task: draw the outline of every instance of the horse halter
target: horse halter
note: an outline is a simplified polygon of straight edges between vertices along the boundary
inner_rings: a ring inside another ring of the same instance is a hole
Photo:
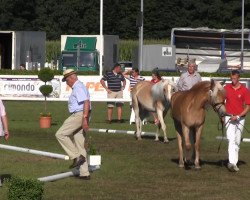
[[[212,104],[213,110],[217,113],[218,113],[220,118],[224,117],[224,115],[220,115],[220,112],[219,111],[223,105],[225,105],[224,101],[219,102],[215,103],[211,100],[210,99],[211,103],[211,106]],[[210,90],[210,97],[212,97],[212,90]]]
[[[212,106],[215,112],[217,112],[219,114],[220,107],[221,108],[224,104],[224,102],[219,102],[217,103],[213,103]],[[222,117],[224,117],[224,115],[219,116]],[[217,109],[217,107],[218,107],[218,108]]]

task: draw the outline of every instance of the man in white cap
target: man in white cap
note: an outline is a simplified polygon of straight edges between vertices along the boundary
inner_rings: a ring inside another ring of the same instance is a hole
[[[56,133],[56,137],[59,142],[65,151],[73,161],[71,168],[80,167],[80,174],[79,178],[85,180],[89,180],[90,178],[88,167],[87,159],[86,158],[87,154],[84,146],[85,140],[84,134],[85,135],[89,128],[89,118],[91,107],[90,100],[90,96],[88,91],[84,84],[78,80],[76,73],[73,69],[68,69],[63,72],[63,77],[62,81],[67,83],[68,86],[72,88],[72,92],[69,98],[68,104],[68,108],[71,115],[65,120],[63,124]]]

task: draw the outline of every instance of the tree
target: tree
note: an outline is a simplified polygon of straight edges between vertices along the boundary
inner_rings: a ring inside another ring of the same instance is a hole
[[[0,6],[0,30],[38,30],[45,31],[49,40],[60,39],[60,35],[65,34],[99,34],[100,19],[100,0],[43,0],[32,0],[28,1],[16,0],[2,0]],[[144,38],[157,38],[162,39],[170,36],[171,29],[175,27],[193,27],[226,28],[230,29],[241,28],[241,1],[229,0],[177,0],[173,1],[169,0],[162,1],[152,0],[144,0]],[[127,39],[134,39],[138,38],[138,27],[136,27],[136,20],[140,11],[140,0],[104,0],[104,14],[103,18],[104,22],[103,33],[119,35],[120,38]],[[245,12],[245,28],[250,25],[250,14]],[[245,0],[245,11],[249,10],[250,8],[250,0]]]

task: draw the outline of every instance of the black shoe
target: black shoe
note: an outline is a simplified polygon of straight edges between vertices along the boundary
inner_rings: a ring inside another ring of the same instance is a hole
[[[124,123],[124,120],[122,119],[116,121],[119,123]]]
[[[72,165],[68,168],[74,168],[79,166],[83,164],[86,160],[86,158],[84,156],[80,155],[80,156],[74,159]]]
[[[84,180],[90,180],[90,175],[88,176],[78,176],[79,179]]]
[[[111,124],[113,122],[110,120],[106,120],[107,125],[108,124]]]

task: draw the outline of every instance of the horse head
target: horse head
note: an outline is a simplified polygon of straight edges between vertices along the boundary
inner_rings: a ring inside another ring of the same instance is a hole
[[[178,90],[176,83],[173,82],[173,81],[162,79],[161,81],[163,89],[163,93],[165,97],[166,100],[169,101],[171,100],[172,94]]]
[[[210,91],[209,89],[210,97],[210,103],[212,106],[215,112],[217,112],[220,117],[227,115],[225,105],[225,91],[223,85],[219,82],[212,79],[211,78]]]

